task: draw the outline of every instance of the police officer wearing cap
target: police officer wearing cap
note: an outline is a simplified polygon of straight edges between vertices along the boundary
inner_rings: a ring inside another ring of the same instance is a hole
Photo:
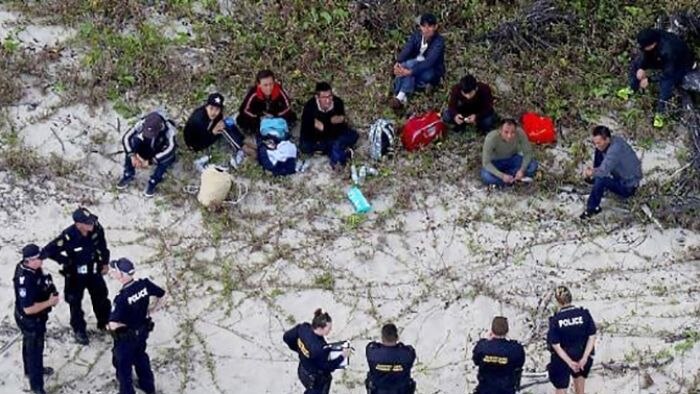
[[[523,346],[515,340],[510,340],[506,338],[509,328],[507,318],[498,316],[493,319],[490,333],[488,338],[479,340],[473,350],[473,361],[478,368],[478,384],[474,394],[513,394],[519,389],[521,375],[525,357]]]
[[[569,386],[570,377],[574,377],[574,385],[576,394],[584,394],[585,382],[592,366],[595,342],[596,326],[590,312],[586,309],[572,305],[572,296],[570,290],[564,286],[560,286],[555,289],[555,297],[560,309],[549,320],[549,330],[547,336],[547,343],[551,353],[551,360],[548,366],[549,381],[554,385],[556,394],[565,394]]]
[[[50,275],[42,272],[42,260],[40,248],[34,244],[28,244],[22,250],[23,259],[16,267],[13,279],[16,298],[14,316],[22,335],[22,349],[24,372],[29,380],[31,392],[35,394],[45,394],[43,375],[49,375],[53,373],[53,369],[43,366],[43,353],[47,319],[52,307],[59,303],[59,297]]]
[[[344,361],[350,356],[351,348],[343,348],[341,356],[329,360],[331,349],[325,338],[332,329],[332,319],[328,313],[319,308],[315,312],[311,323],[305,322],[297,325],[284,333],[283,339],[290,349],[299,354],[298,376],[305,389],[304,394],[329,394],[332,380],[331,372],[341,367]]]
[[[148,313],[158,308],[162,303],[165,291],[146,278],[134,279],[135,268],[132,262],[125,258],[110,262],[110,276],[123,285],[115,297],[109,320],[109,329],[114,337],[113,356],[113,361],[116,371],[120,394],[135,394],[131,370],[135,370],[138,379],[137,384],[138,388],[149,394],[155,393],[155,385],[149,357],[146,350],[148,336],[154,325]],[[151,307],[151,297],[157,297],[156,303]]]
[[[396,326],[390,323],[382,326],[381,343],[373,341],[366,346],[366,355],[369,368],[366,381],[367,394],[414,394],[416,387],[416,383],[411,377],[411,370],[417,356],[413,347],[399,342],[398,331]]]
[[[110,307],[108,296],[108,290],[103,275],[107,273],[110,253],[105,240],[104,231],[96,216],[86,209],[81,207],[73,212],[73,218],[74,224],[65,229],[58,237],[45,246],[42,252],[42,256],[54,260],[62,266],[61,273],[65,278],[65,285],[64,289],[65,299],[70,308],[70,324],[74,332],[74,336],[77,342],[84,345],[89,344],[82,305],[82,301],[85,290],[89,292],[92,302],[93,310],[97,319],[97,328],[103,330],[108,322]]]

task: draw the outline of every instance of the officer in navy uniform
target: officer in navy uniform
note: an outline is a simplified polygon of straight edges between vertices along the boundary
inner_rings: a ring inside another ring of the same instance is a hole
[[[525,360],[525,353],[522,345],[514,340],[510,340],[506,338],[509,328],[507,318],[498,316],[493,319],[489,339],[479,339],[473,350],[473,360],[478,369],[478,384],[474,394],[513,394],[519,390],[522,370]]]
[[[84,345],[89,344],[82,305],[83,296],[86,288],[91,297],[93,309],[97,319],[97,328],[103,331],[108,322],[110,307],[107,288],[103,275],[107,273],[110,253],[105,240],[104,231],[96,216],[84,208],[78,208],[72,215],[74,224],[67,228],[55,239],[45,246],[42,252],[43,257],[53,259],[62,266],[61,274],[65,277],[65,285],[64,289],[65,299],[70,307],[70,324],[74,332],[74,336],[77,342]]]
[[[398,331],[396,326],[390,323],[382,326],[382,339],[381,343],[373,341],[366,346],[366,355],[369,368],[366,381],[367,394],[413,394],[416,389],[416,383],[411,377],[411,370],[416,359],[416,354],[413,347],[399,342]]]
[[[42,273],[42,265],[41,250],[36,244],[28,244],[22,250],[23,259],[16,267],[13,279],[16,300],[14,314],[16,322],[22,333],[22,349],[24,372],[29,380],[31,392],[35,394],[45,394],[43,375],[51,375],[54,370],[49,367],[43,367],[43,354],[47,319],[52,307],[59,303],[59,297],[50,275]]]
[[[572,297],[570,290],[564,286],[560,286],[555,289],[555,296],[560,308],[558,312],[549,319],[549,330],[547,336],[547,342],[551,352],[551,360],[548,366],[549,381],[554,385],[556,394],[565,394],[569,386],[570,377],[574,377],[574,385],[576,394],[584,394],[585,381],[590,371],[593,361],[592,356],[594,352],[596,328],[593,318],[587,309],[571,305]]]
[[[149,316],[149,312],[158,308],[164,300],[165,291],[148,279],[134,279],[135,268],[132,262],[124,257],[110,263],[110,275],[122,284],[122,288],[116,296],[114,301],[109,319],[109,329],[114,337],[113,356],[113,361],[116,371],[120,394],[135,394],[132,376],[133,369],[138,377],[137,387],[148,394],[155,394],[155,384],[149,357],[146,351],[148,336],[155,326]],[[157,302],[150,308],[150,297],[157,297]]]
[[[290,349],[298,353],[299,357],[298,376],[305,389],[304,394],[329,394],[332,380],[331,372],[341,367],[341,365],[350,355],[350,348],[344,348],[340,357],[329,360],[331,349],[325,339],[332,329],[332,320],[328,313],[319,308],[315,312],[311,323],[301,323],[284,333],[283,339]]]

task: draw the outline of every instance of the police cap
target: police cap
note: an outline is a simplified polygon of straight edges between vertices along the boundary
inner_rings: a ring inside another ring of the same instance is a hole
[[[97,216],[96,216],[86,209],[81,207],[75,210],[72,215],[73,221],[76,223],[81,223],[89,225],[94,225],[97,220]]]
[[[109,264],[110,267],[121,272],[132,276],[135,272],[135,268],[133,263],[129,259],[125,258],[119,258],[121,259],[111,261]]]
[[[40,247],[35,244],[28,244],[22,248],[22,254],[24,261],[36,258],[42,258],[41,255],[41,251]]]

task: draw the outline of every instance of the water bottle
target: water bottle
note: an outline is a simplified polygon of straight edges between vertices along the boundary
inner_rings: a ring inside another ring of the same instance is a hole
[[[366,213],[370,211],[371,207],[369,203],[362,193],[360,189],[356,186],[352,186],[348,191],[347,195],[349,199],[353,205],[355,209],[356,213]]]
[[[225,118],[224,119],[224,123],[226,127],[230,129],[234,127],[235,125],[235,120],[233,117],[229,116]]]
[[[362,184],[363,183],[365,179],[367,174],[367,169],[364,165],[360,167],[358,174],[358,176],[360,184]]]
[[[351,165],[351,177],[353,184],[358,185],[360,184],[360,181],[356,166],[354,165],[355,164]]]
[[[372,176],[376,176],[380,173],[379,172],[376,168],[371,167],[367,167],[366,170],[367,174]]]

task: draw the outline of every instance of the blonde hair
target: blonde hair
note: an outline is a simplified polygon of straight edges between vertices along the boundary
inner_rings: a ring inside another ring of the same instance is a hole
[[[565,286],[561,285],[561,286],[556,287],[554,293],[555,298],[559,304],[564,305],[570,304],[572,301],[572,295],[569,289]]]

